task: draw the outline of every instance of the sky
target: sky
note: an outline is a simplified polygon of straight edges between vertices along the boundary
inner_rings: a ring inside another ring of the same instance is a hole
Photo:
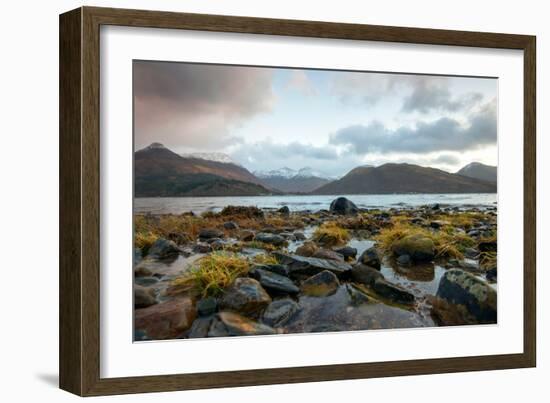
[[[295,69],[145,61],[133,61],[135,149],[140,149],[156,141],[178,153],[209,152],[223,152],[251,171],[266,171],[283,167],[298,169],[307,167],[337,177],[360,165],[379,165],[390,162],[404,162],[433,167],[452,172],[473,161],[497,165],[497,79],[303,69]]]

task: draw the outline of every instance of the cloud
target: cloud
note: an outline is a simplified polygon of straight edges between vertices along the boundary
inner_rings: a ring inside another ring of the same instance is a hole
[[[136,61],[133,68],[135,129],[136,148],[142,147],[154,141],[161,142],[174,149],[189,148],[212,149],[239,141],[228,132],[231,127],[237,127],[251,117],[270,111],[274,102],[271,80],[272,70],[252,67],[222,66],[184,63]]]
[[[290,73],[289,79],[286,84],[286,88],[293,89],[300,92],[304,95],[309,96],[317,95],[317,91],[313,84],[309,78],[306,72],[302,70],[292,70]]]
[[[342,128],[330,136],[330,143],[336,145],[342,145],[347,147],[349,151],[358,154],[381,153],[425,153],[437,151],[459,151],[472,150],[496,143],[497,131],[496,108],[495,102],[488,103],[476,113],[471,115],[467,125],[463,125],[455,119],[443,117],[431,122],[418,121],[414,127],[401,127],[395,130],[389,129],[379,122],[375,121],[368,125],[355,125]]]
[[[232,153],[238,156],[240,160],[250,160],[251,158],[257,161],[266,161],[276,159],[282,160],[294,157],[306,158],[320,160],[336,160],[339,156],[336,147],[328,145],[324,146],[316,146],[311,144],[296,142],[296,141],[284,144],[279,143],[275,143],[270,140],[266,140],[261,142],[247,144],[243,144]]]

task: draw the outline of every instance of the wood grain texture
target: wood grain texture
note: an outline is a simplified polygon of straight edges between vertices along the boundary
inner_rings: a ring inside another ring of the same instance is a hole
[[[253,385],[321,381],[530,367],[536,364],[535,274],[536,270],[535,251],[536,196],[535,99],[535,40],[533,36],[410,28],[288,20],[83,7],[60,16],[60,233],[60,387],[73,393],[84,396]],[[99,30],[101,25],[113,25],[327,38],[511,49],[524,50],[524,161],[524,352],[520,354],[320,366],[122,378],[100,378],[100,370],[99,239],[100,200],[99,71]]]

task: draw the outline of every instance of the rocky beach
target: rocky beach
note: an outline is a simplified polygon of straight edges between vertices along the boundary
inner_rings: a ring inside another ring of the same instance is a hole
[[[485,206],[432,204],[415,207],[359,208],[351,198],[336,197],[327,209],[294,211],[285,206],[275,209],[250,206],[227,206],[218,212],[167,214],[136,213],[134,217],[134,341],[278,334],[489,324],[497,323],[497,206]]]

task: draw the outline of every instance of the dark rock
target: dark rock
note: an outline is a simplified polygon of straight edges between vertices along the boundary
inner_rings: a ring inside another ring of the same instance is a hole
[[[207,337],[211,324],[213,320],[213,316],[209,316],[207,317],[199,317],[195,319],[191,327],[187,336],[189,338],[203,338]]]
[[[303,234],[305,233],[299,232],[294,232],[294,236],[296,240],[300,241],[304,241],[306,238],[307,237]]]
[[[155,296],[154,289],[144,287],[140,285],[134,284],[134,308],[144,308],[148,307],[157,303]]]
[[[344,197],[339,197],[331,202],[329,210],[334,214],[345,215],[351,215],[356,214],[360,211],[355,204],[348,199]]]
[[[145,331],[151,340],[170,339],[175,338],[190,328],[196,316],[196,311],[195,302],[192,298],[186,297],[175,298],[165,302],[157,304],[141,309],[136,309],[134,318],[135,328]]]
[[[149,277],[153,275],[152,271],[148,268],[146,263],[142,260],[139,264],[134,267],[134,276],[137,277]]]
[[[223,225],[225,229],[230,230],[237,230],[239,228],[238,224],[232,221],[228,221],[230,222],[225,222]]]
[[[497,295],[495,290],[487,283],[471,274],[459,269],[452,269],[445,273],[440,282],[437,292],[437,296],[446,300],[450,303],[464,305],[473,316],[480,322],[495,323],[497,318]]]
[[[430,222],[430,227],[435,229],[439,229],[445,226],[447,226],[451,224],[450,222],[442,220],[434,220]]]
[[[145,341],[150,340],[149,336],[147,334],[144,330],[139,329],[135,329],[134,332],[134,341]]]
[[[266,243],[271,244],[275,246],[281,246],[285,244],[286,242],[285,238],[279,235],[263,232],[262,232],[255,235],[255,240],[257,241]]]
[[[282,326],[289,321],[296,312],[298,312],[299,308],[298,304],[290,299],[286,298],[273,301],[266,309],[263,314],[263,318],[262,321],[269,326],[276,328]]]
[[[346,246],[347,247],[340,248],[335,250],[335,252],[343,256],[345,260],[349,260],[355,258],[357,254],[357,249],[352,247]]]
[[[176,244],[172,241],[162,238],[158,238],[152,245],[149,249],[148,256],[157,258],[161,259],[174,257],[180,254],[180,250]]]
[[[459,262],[459,266],[463,269],[466,270],[473,272],[480,272],[480,268],[479,264],[476,260],[468,259],[464,259]]]
[[[217,310],[217,301],[215,298],[211,297],[207,297],[202,299],[197,302],[197,312],[199,316],[208,316],[214,314]]]
[[[321,248],[316,250],[312,257],[317,258],[331,260],[339,261],[343,262],[345,261],[344,257],[340,254],[334,251],[327,249]]]
[[[142,259],[142,250],[139,248],[134,248],[133,261],[134,268]]]
[[[347,283],[345,286],[350,298],[350,304],[353,306],[358,306],[363,304],[369,302],[369,297],[362,291],[358,288],[352,284]]]
[[[224,232],[218,229],[214,228],[204,228],[206,229],[201,229],[199,233],[199,238],[202,240],[206,240],[216,238],[223,238],[224,234]]]
[[[497,281],[497,267],[494,267],[486,271],[486,279],[489,281]]]
[[[313,276],[308,278],[302,282],[301,286],[301,290],[304,295],[318,297],[323,297],[331,295],[335,293],[338,288],[340,284],[337,276],[333,273],[327,270],[325,270]]]
[[[394,242],[392,246],[392,252],[397,256],[408,254],[413,262],[425,262],[433,260],[435,256],[435,246],[432,240],[429,238],[420,234],[412,234],[405,237]]]
[[[366,250],[362,253],[358,260],[359,262],[371,267],[376,268],[374,269],[380,270],[381,266],[381,261],[380,256],[376,247],[372,246]]]
[[[436,203],[437,204],[433,204],[431,207],[432,210],[439,210],[441,209],[440,204]]]
[[[269,335],[277,333],[272,327],[253,321],[234,312],[219,312],[214,318],[210,326],[208,333],[208,337],[246,336],[247,335]]]
[[[144,277],[136,277],[134,280],[135,284],[145,287],[146,287],[150,286],[159,282],[159,278],[151,276],[146,276]]]
[[[311,257],[317,251],[318,247],[314,242],[305,242],[304,244],[300,246],[296,249],[295,254],[306,257]]]
[[[407,254],[403,254],[396,259],[396,262],[401,266],[410,266],[412,263],[410,256]]]
[[[405,304],[409,304],[413,303],[415,299],[413,294],[401,287],[391,283],[383,279],[377,279],[374,283],[372,287],[377,294],[383,297],[391,300],[395,302]]]
[[[373,286],[375,281],[379,279],[384,279],[384,276],[377,270],[369,266],[359,263],[354,265],[351,272],[351,276],[354,281],[368,286]]]
[[[253,268],[249,273],[249,275],[259,281],[262,286],[267,289],[280,293],[296,294],[300,291],[298,287],[287,277],[270,271],[266,271],[261,269]]]
[[[242,230],[239,234],[239,240],[246,242],[249,242],[253,240],[255,235],[255,234],[253,231],[249,230]]]
[[[212,251],[212,246],[206,243],[198,243],[193,246],[193,252],[198,253],[204,254],[208,253]]]
[[[271,298],[257,280],[250,278],[237,278],[233,284],[228,288],[226,290],[220,302],[220,306],[221,308],[235,311],[251,317],[258,317],[267,305],[271,302]]]
[[[288,267],[284,265],[278,264],[257,264],[253,266],[253,269],[258,269],[274,273],[279,275],[288,277],[289,273]]]
[[[212,249],[212,250],[219,251],[217,250],[222,250],[229,245],[229,243],[221,239],[213,239],[209,244]]]
[[[465,248],[464,252],[464,256],[470,259],[477,259],[477,258],[479,254],[478,250],[474,248],[472,248],[468,247],[470,248]]]
[[[483,241],[478,244],[478,247],[481,252],[497,252],[497,242],[495,241]]]
[[[290,210],[288,206],[284,206],[280,208],[279,207],[278,212],[284,215],[288,215],[290,214]]]
[[[351,267],[348,263],[310,257],[305,257],[297,255],[290,255],[279,252],[274,252],[274,254],[281,263],[287,265],[289,269],[289,277],[298,276],[309,276],[314,275],[322,271],[327,270],[332,272],[339,276],[343,276],[348,275],[351,271]]]

